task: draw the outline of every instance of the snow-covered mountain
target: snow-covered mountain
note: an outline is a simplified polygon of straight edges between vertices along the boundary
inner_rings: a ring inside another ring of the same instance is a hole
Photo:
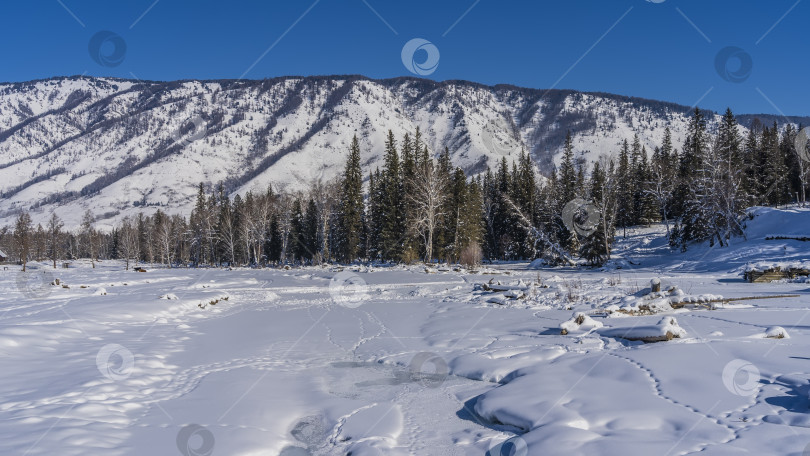
[[[264,188],[271,183],[278,188],[303,189],[316,179],[330,179],[341,171],[352,135],[360,137],[365,172],[381,165],[386,132],[392,129],[398,139],[420,127],[425,143],[434,153],[448,146],[455,164],[474,175],[504,156],[513,158],[523,149],[530,151],[541,173],[550,169],[569,128],[575,136],[575,150],[589,159],[616,152],[622,141],[638,132],[648,150],[660,143],[665,126],[671,127],[676,146],[682,141],[690,108],[670,103],[606,94],[558,90],[547,91],[502,85],[489,86],[463,81],[438,82],[413,78],[374,80],[359,76],[332,76],[324,77],[286,77],[263,80],[234,80],[154,82],[108,78],[70,77],[0,85],[0,225],[8,223],[21,209],[30,209],[35,222],[44,221],[53,210],[73,227],[87,208],[95,213],[102,226],[139,211],[152,212],[159,207],[170,213],[190,210],[198,182],[213,184],[223,181],[232,193]],[[755,116],[740,116],[743,124],[750,123]],[[770,116],[759,116],[765,124],[774,121]],[[808,124],[808,118],[790,120]]]

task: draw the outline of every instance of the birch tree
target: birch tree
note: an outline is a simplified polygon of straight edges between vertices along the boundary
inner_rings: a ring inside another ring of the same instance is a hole
[[[412,179],[411,186],[412,192],[406,195],[414,210],[413,224],[423,241],[425,249],[425,262],[430,262],[433,258],[433,239],[440,217],[445,215],[442,211],[446,197],[447,181],[445,176],[438,168],[432,159],[419,164]]]

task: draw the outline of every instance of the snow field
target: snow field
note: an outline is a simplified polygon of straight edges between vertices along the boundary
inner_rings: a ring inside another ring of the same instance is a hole
[[[522,263],[491,265],[477,273],[441,267],[429,275],[419,266],[293,268],[289,269],[169,269],[146,267],[147,273],[124,271],[122,262],[100,262],[95,269],[80,261],[67,270],[33,262],[25,275],[13,267],[0,272],[0,349],[3,375],[0,379],[0,454],[121,455],[161,454],[296,455],[669,454],[802,454],[810,443],[810,323],[810,291],[806,284],[787,282],[748,284],[741,275],[750,261],[792,261],[808,254],[806,244],[796,240],[764,240],[771,216],[766,213],[750,222],[748,239],[723,250],[699,248],[675,256],[663,248],[662,227],[633,231],[618,243],[614,261],[604,269],[545,268]],[[799,294],[799,297],[672,307],[672,302],[699,303],[711,298]],[[782,233],[809,215],[801,211],[778,211]],[[661,294],[650,293],[651,279],[661,280]]]

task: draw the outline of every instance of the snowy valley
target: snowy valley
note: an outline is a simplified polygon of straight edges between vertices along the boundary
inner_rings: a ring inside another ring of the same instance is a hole
[[[0,348],[2,355],[0,453],[34,455],[201,454],[254,455],[467,455],[764,454],[803,455],[810,449],[810,365],[806,347],[810,341],[810,289],[806,278],[768,283],[745,283],[744,272],[754,263],[798,264],[810,256],[810,243],[790,238],[809,234],[810,210],[755,208],[744,238],[734,238],[726,248],[696,245],[684,253],[671,251],[661,225],[618,232],[612,260],[601,268],[550,267],[535,263],[499,263],[468,270],[455,266],[312,266],[285,268],[167,268],[143,264],[146,272],[125,271],[122,262],[106,259],[95,266],[76,260],[68,270],[31,261],[28,274],[11,267],[0,274],[0,288],[8,290],[0,322]],[[659,343],[628,339],[668,334]],[[796,296],[738,302],[735,297]],[[662,292],[651,293],[652,279],[660,280]]]

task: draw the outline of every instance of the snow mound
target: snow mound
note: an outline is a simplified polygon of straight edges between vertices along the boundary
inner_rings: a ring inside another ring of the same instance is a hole
[[[159,296],[159,299],[173,300],[177,300],[178,298],[175,294],[171,293],[170,293]]]
[[[614,328],[599,331],[600,335],[608,337],[620,338],[635,341],[653,342],[668,341],[674,338],[681,338],[686,336],[686,331],[678,325],[677,321],[674,317],[668,316],[660,320],[657,325]]]
[[[542,269],[548,266],[548,262],[544,259],[543,258],[539,258],[534,260],[528,265],[528,269]]]
[[[566,335],[573,332],[586,332],[603,327],[602,323],[593,319],[589,316],[581,312],[575,312],[572,317],[572,318],[567,321],[560,324],[561,332],[562,335]]]
[[[754,207],[749,210],[749,214],[754,218],[747,224],[746,235],[748,239],[764,239],[806,237],[810,232],[810,212],[805,209],[780,209],[765,207]]]
[[[96,289],[95,289],[93,293],[94,296],[100,296],[107,295],[107,292],[105,288],[101,287],[100,287]]]
[[[764,334],[764,337],[769,338],[782,339],[786,339],[791,338],[787,332],[783,327],[779,326],[773,326],[768,328],[767,328]]]

